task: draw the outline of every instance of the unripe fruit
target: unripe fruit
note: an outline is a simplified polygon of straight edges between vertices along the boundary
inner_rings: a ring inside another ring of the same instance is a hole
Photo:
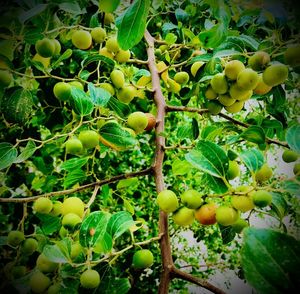
[[[127,131],[132,137],[136,137],[136,134],[134,130],[130,128],[125,128],[127,127],[124,128],[123,126],[123,130]]]
[[[262,51],[258,51],[252,56],[248,59],[248,65],[254,70],[258,71],[263,69],[270,61],[270,55],[266,52]]]
[[[195,190],[191,189],[190,190],[186,190],[185,192],[181,194],[181,200],[184,205],[185,206],[191,209],[195,209],[199,208],[202,204],[203,203],[202,194]]]
[[[254,208],[254,204],[251,197],[246,196],[242,195],[238,196],[233,196],[231,199],[231,203],[234,208],[242,212],[246,212]]]
[[[189,80],[189,74],[187,72],[183,71],[179,72],[177,72],[174,77],[174,79],[177,83],[182,84],[186,84]]]
[[[52,272],[56,270],[58,266],[58,263],[51,262],[42,252],[38,257],[36,261],[36,266],[38,270],[45,273]]]
[[[137,251],[136,251],[133,256],[132,264],[135,269],[144,269],[149,267],[153,264],[154,260],[154,259],[153,255],[151,251],[146,249],[142,249]]]
[[[216,209],[216,217],[217,223],[222,225],[224,226],[228,226],[234,224],[237,220],[239,216],[237,212],[234,208],[226,206],[221,206]]]
[[[224,72],[227,77],[231,80],[236,80],[239,73],[245,69],[245,67],[243,63],[241,61],[237,60],[233,60],[229,62],[225,65],[225,67]]]
[[[83,249],[80,243],[78,242],[76,242],[72,244],[71,247],[71,251],[70,256],[72,260],[76,259],[79,255],[82,251],[83,253]]]
[[[52,210],[50,212],[51,215],[55,216],[59,216],[62,212],[62,202],[58,201],[54,201],[53,204]]]
[[[178,83],[174,80],[170,78],[168,78],[167,83],[168,88],[166,89],[170,92],[175,93],[179,93],[179,92],[181,89],[181,87],[179,83]]]
[[[81,90],[84,90],[84,88],[83,84],[78,81],[72,81],[68,83],[71,87],[73,86],[74,87]]]
[[[264,83],[262,76],[262,74],[259,74],[259,81],[256,87],[253,91],[255,94],[263,95],[269,92],[272,88],[272,87],[267,85],[267,84]]]
[[[53,203],[52,202],[49,198],[41,197],[34,201],[33,208],[35,212],[45,214],[49,214],[53,207]]]
[[[68,139],[66,142],[66,152],[74,155],[82,153],[83,149],[83,146],[80,140],[76,138],[72,138],[74,139]]]
[[[136,133],[139,133],[143,131],[146,127],[148,123],[148,119],[144,112],[134,112],[129,115],[127,121],[128,126],[135,130]]]
[[[253,91],[251,90],[245,90],[241,89],[236,83],[231,85],[229,91],[231,98],[236,99],[234,100],[244,101],[250,99],[253,93]]]
[[[156,124],[156,118],[153,114],[149,113],[145,113],[145,114],[147,117],[148,121],[147,125],[145,129],[147,131],[154,129]]]
[[[195,77],[200,67],[202,67],[205,63],[201,61],[196,61],[196,62],[192,64],[191,68],[191,72],[194,77]]]
[[[34,253],[37,250],[38,244],[37,240],[33,238],[27,238],[23,243],[21,248],[21,252],[26,255],[30,255]]]
[[[119,70],[113,70],[110,75],[111,80],[114,86],[119,89],[120,88],[124,87],[125,79],[123,72]]]
[[[96,132],[92,130],[84,130],[79,133],[78,138],[81,142],[84,148],[94,148],[98,145],[99,141],[99,134]]]
[[[82,217],[84,213],[84,204],[80,198],[76,197],[69,197],[64,200],[62,208],[62,214],[65,215],[69,213],[74,213],[78,215],[80,217]]]
[[[243,231],[243,229],[249,226],[248,222],[246,220],[242,219],[238,219],[232,226],[232,228],[234,231],[235,232],[239,234]]]
[[[213,203],[209,203],[201,206],[195,213],[195,218],[203,225],[211,225],[216,223],[215,213],[217,208],[217,205]]]
[[[100,276],[98,272],[95,270],[89,269],[87,270],[81,274],[80,279],[80,283],[83,288],[89,289],[93,289],[99,286],[100,282]]]
[[[168,213],[174,212],[178,207],[179,205],[178,200],[175,193],[173,191],[169,190],[162,190],[158,195],[157,199],[157,203],[160,209],[165,212]]]
[[[293,162],[297,160],[298,156],[297,152],[296,152],[292,150],[285,150],[282,155],[282,158],[284,162],[288,163]]]
[[[45,58],[41,56],[37,53],[36,53],[32,59],[34,61],[36,61],[42,63],[42,66],[43,64],[44,68],[48,68],[50,66],[51,58],[49,57],[50,58]]]
[[[249,192],[253,190],[253,187],[251,186],[241,185],[243,186],[239,186],[235,188],[235,191],[241,193],[247,194]]]
[[[238,163],[235,161],[229,161],[229,164],[227,174],[227,178],[228,180],[232,180],[240,175],[240,169]]]
[[[207,102],[207,109],[208,109],[210,114],[215,115],[219,114],[221,111],[223,107],[218,101],[212,100]]]
[[[228,86],[226,78],[224,74],[222,73],[217,73],[219,74],[215,74],[211,80],[210,83],[211,86],[214,91],[219,94],[224,94],[227,92],[228,88]]]
[[[261,182],[263,182],[269,180],[272,176],[273,173],[271,168],[267,165],[269,164],[265,164],[255,173],[255,177],[256,181]]]
[[[32,274],[30,278],[29,284],[32,291],[32,292],[37,293],[41,293],[45,292],[48,287],[50,286],[51,282],[51,280],[44,274],[39,271],[37,271]]]
[[[294,67],[300,66],[300,45],[295,45],[297,46],[289,47],[288,47],[284,54],[285,62],[285,63]]]
[[[25,239],[24,234],[23,232],[15,230],[11,231],[10,231],[7,237],[7,244],[14,247],[18,246],[21,242]]]
[[[244,101],[238,101],[233,104],[229,106],[226,106],[225,109],[230,113],[236,113],[242,110],[242,109],[244,105]]]
[[[54,55],[56,55],[60,54],[61,50],[61,46],[60,42],[56,39],[52,39],[52,41],[54,45],[55,49],[54,51]]]
[[[175,224],[179,225],[180,226],[187,226],[192,224],[194,220],[194,210],[186,207],[182,207],[174,213],[172,217]]]
[[[99,3],[99,9],[106,13],[109,13],[115,11],[118,6],[120,2],[121,1],[111,0],[100,0]]]
[[[54,283],[56,284],[52,284],[47,290],[47,294],[59,294],[60,290],[61,287],[59,283]]]
[[[258,83],[259,79],[258,73],[251,69],[247,68],[246,68],[238,74],[237,79],[237,83],[238,87],[244,90],[251,90],[255,89]]]
[[[106,90],[107,91],[113,96],[115,93],[114,87],[109,83],[101,83],[100,82],[99,87]]]
[[[293,172],[297,177],[300,173],[300,163],[296,163],[293,168]]]
[[[272,87],[276,86],[283,83],[287,79],[288,75],[288,67],[285,65],[278,63],[279,64],[274,64],[266,68],[263,73],[263,79],[264,83]]]
[[[39,40],[37,41],[35,45],[36,52],[41,56],[45,58],[47,58],[53,56],[55,51],[55,45],[53,41],[53,40],[47,38],[43,38],[45,39]]]
[[[250,195],[252,198],[254,205],[259,207],[262,208],[267,206],[271,204],[272,200],[272,194],[267,191],[263,190],[258,190],[260,191],[251,192]]]
[[[105,47],[106,47],[108,51],[115,53],[117,53],[120,49],[116,38],[109,38],[106,42]]]
[[[59,231],[59,235],[62,239],[66,237],[68,234],[69,233],[67,229],[65,229],[62,225]]]
[[[83,50],[89,49],[91,47],[92,43],[92,38],[91,34],[87,31],[81,30],[76,30],[72,35],[72,44],[77,48]]]
[[[217,98],[218,94],[213,90],[211,86],[208,86],[208,87],[205,92],[204,94],[206,98],[206,99],[211,100],[213,100]]]
[[[99,27],[95,27],[97,28],[93,28],[91,32],[92,40],[93,38],[94,42],[99,43],[105,42],[104,41],[106,37],[106,32],[103,28]]]
[[[0,86],[6,87],[10,85],[13,80],[13,76],[12,75],[9,71],[5,70],[0,70]]]
[[[125,86],[118,90],[117,95],[118,100],[126,104],[130,103],[134,98],[136,94],[136,88],[134,86],[130,85],[126,86]]]
[[[22,277],[26,274],[26,267],[24,266],[13,266],[11,270],[11,273],[14,279],[18,279]]]
[[[224,106],[230,106],[234,103],[235,103],[236,100],[231,97],[231,96],[227,94],[222,94],[224,95],[220,95],[218,99],[219,102]]]
[[[60,82],[59,82],[54,85],[53,92],[56,98],[63,101],[68,101],[70,99],[71,95],[71,87],[70,83]]]
[[[77,214],[71,213],[69,213],[65,215],[62,220],[62,224],[65,228],[69,230],[73,230],[77,225],[81,223],[82,220],[81,219]]]
[[[104,24],[107,25],[112,24],[110,23],[114,22],[114,17],[112,13],[105,13],[104,18]]]
[[[120,63],[126,63],[130,58],[131,54],[129,50],[124,50],[120,49],[115,55],[115,60],[119,62]]]
[[[99,50],[99,54],[109,58],[112,59],[114,58],[114,55],[109,51],[108,50],[106,47],[104,47]]]

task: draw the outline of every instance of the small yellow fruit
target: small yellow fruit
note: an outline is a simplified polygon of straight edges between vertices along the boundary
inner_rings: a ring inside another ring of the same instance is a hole
[[[59,82],[55,84],[53,90],[54,96],[58,99],[63,101],[67,101],[70,99],[71,95],[71,87],[70,83],[63,82]]]
[[[33,208],[36,211],[34,212],[45,214],[49,214],[53,207],[53,205],[52,201],[48,198],[44,197],[41,197],[34,201]]]
[[[272,87],[267,85],[267,84],[264,83],[262,76],[262,74],[259,74],[259,81],[256,87],[253,91],[255,94],[263,95],[268,93],[272,88]]]
[[[183,71],[179,72],[177,72],[174,77],[174,79],[177,83],[182,84],[186,84],[189,80],[189,74],[187,72]]]
[[[293,168],[293,172],[296,176],[300,175],[300,163],[296,163]]]
[[[114,22],[114,17],[112,13],[105,13],[104,18],[104,24],[107,25],[108,25]]]
[[[231,97],[232,98],[236,100],[242,101],[246,101],[246,100],[250,99],[253,93],[253,91],[251,90],[244,90],[239,87],[236,83],[235,83],[230,86],[229,93]]]
[[[106,13],[111,13],[111,12],[115,11],[118,6],[120,2],[120,0],[100,0],[99,3],[99,9]]]
[[[83,249],[80,243],[78,242],[76,242],[72,244],[71,247],[71,251],[70,256],[72,260],[76,259],[79,255],[79,254],[83,252]]]
[[[194,215],[194,210],[186,207],[182,207],[174,213],[172,217],[174,223],[180,226],[187,226],[192,224],[194,220],[195,216]]]
[[[76,214],[74,213],[69,213],[65,215],[64,215],[62,219],[62,225],[68,230],[73,230],[76,226],[82,222],[81,218]]]
[[[242,101],[238,101],[229,106],[226,106],[225,109],[230,113],[236,113],[242,110],[243,106],[244,106],[244,102]]]
[[[144,269],[149,267],[153,264],[154,260],[154,259],[153,255],[151,251],[146,249],[143,249],[136,251],[133,256],[132,264],[134,268],[139,269]]]
[[[68,83],[69,85],[74,87],[83,91],[84,89],[84,88],[83,84],[78,81],[72,81]]]
[[[90,48],[92,44],[92,38],[91,34],[87,31],[81,30],[76,30],[72,35],[72,44],[77,48],[82,50],[86,50]]]
[[[105,45],[108,51],[115,53],[117,53],[120,49],[116,38],[112,37],[114,38],[110,38],[107,40]]]
[[[249,226],[248,222],[246,220],[242,219],[238,219],[232,226],[232,228],[234,231],[235,232],[239,234],[243,231],[243,229]]]
[[[228,180],[232,180],[240,175],[240,169],[238,163],[235,161],[229,161],[229,165],[227,173],[227,178]]]
[[[31,275],[29,283],[31,290],[34,293],[44,293],[49,286],[50,286],[51,282],[50,278],[49,278],[44,274],[39,271],[35,272]]]
[[[263,69],[270,61],[270,55],[266,52],[262,51],[258,51],[248,59],[248,65],[254,70],[258,71]]]
[[[210,114],[215,115],[219,114],[221,111],[223,107],[222,106],[218,101],[212,100],[210,101],[208,101],[207,105],[207,109],[208,109]]]
[[[109,58],[112,59],[114,58],[113,52],[112,54],[109,50],[108,52],[108,49],[105,47],[104,47],[99,50],[99,54]]]
[[[271,168],[270,168],[268,164],[264,164],[255,174],[255,177],[256,181],[260,182],[264,182],[270,179],[271,178],[273,173]]]
[[[69,197],[64,200],[62,208],[62,215],[65,215],[69,213],[74,213],[78,215],[80,217],[82,217],[84,213],[84,204],[82,200],[80,198],[76,197]]]
[[[298,159],[298,155],[297,152],[296,152],[292,150],[285,150],[282,155],[282,158],[284,162],[289,163],[296,161]]]
[[[55,49],[54,51],[54,55],[56,55],[60,54],[61,50],[61,46],[60,42],[56,39],[52,39],[52,41],[54,45]]]
[[[130,58],[131,54],[129,50],[122,50],[120,49],[115,55],[115,60],[119,62],[120,63],[126,63]]]
[[[229,62],[225,65],[225,67],[224,72],[228,79],[229,78],[231,80],[236,80],[239,73],[245,69],[245,67],[243,63],[241,61],[237,60],[233,60]]]
[[[48,68],[50,66],[51,58],[52,57],[46,58],[45,58],[41,56],[37,53],[36,53],[32,59],[34,61],[36,61],[42,63],[42,66],[43,64],[44,68]]]
[[[60,290],[61,287],[59,283],[55,283],[51,285],[47,290],[47,294],[59,294]]]
[[[247,68],[246,68],[239,73],[237,77],[237,83],[238,87],[244,90],[251,90],[255,89],[259,81],[259,78],[258,73],[251,69]]]
[[[21,248],[21,252],[26,255],[30,255],[34,253],[37,249],[38,247],[38,243],[36,239],[32,238],[27,238],[23,243]]]
[[[148,119],[144,112],[135,112],[133,113],[132,113],[128,116],[127,123],[130,128],[134,129],[136,133],[139,133],[143,131],[146,127],[148,123]]]
[[[36,52],[41,56],[45,58],[47,58],[53,56],[55,52],[55,45],[53,41],[53,40],[47,38],[43,38],[45,39],[39,40],[37,41],[35,45]]]
[[[184,206],[185,206],[191,209],[195,209],[199,208],[202,204],[203,203],[202,194],[196,190],[190,189],[191,190],[186,190],[185,192],[181,194],[181,200]]]
[[[12,75],[9,71],[5,70],[0,70],[0,86],[2,86],[6,87],[10,85],[13,80],[13,76]]]
[[[218,99],[219,102],[224,106],[230,106],[236,102],[236,100],[231,97],[231,96],[227,94],[222,94],[224,95],[220,95]]]
[[[96,270],[88,269],[81,274],[80,278],[80,282],[82,287],[88,289],[93,289],[98,287],[100,283],[100,276],[98,272]]]
[[[36,266],[38,270],[45,273],[52,272],[56,270],[58,266],[58,263],[51,262],[42,252],[38,257],[36,261]]]
[[[7,244],[12,246],[15,247],[19,245],[25,238],[24,233],[20,231],[14,230],[12,231],[10,231],[7,237]]]
[[[104,82],[106,83],[101,83],[100,82],[99,87],[106,90],[107,91],[113,96],[115,93],[114,87],[109,83]]]
[[[178,200],[175,193],[173,191],[169,190],[162,190],[158,195],[157,199],[157,203],[160,209],[165,212],[168,213],[174,212],[178,207],[179,205]]]
[[[145,129],[146,131],[153,130],[151,129],[155,128],[156,122],[156,118],[153,114],[149,113],[145,113],[145,114],[147,117],[148,121],[147,125]]]
[[[196,62],[192,64],[191,68],[191,72],[194,77],[195,77],[198,71],[205,63],[201,61],[196,61]]]
[[[99,143],[99,134],[96,132],[92,130],[84,130],[79,133],[78,138],[81,142],[84,148],[95,148]]]
[[[126,86],[125,86],[118,90],[117,95],[118,100],[126,104],[130,103],[132,101],[136,94],[136,88],[134,86],[130,85]]]
[[[92,40],[93,38],[94,42],[99,43],[105,42],[104,41],[106,37],[106,32],[103,28],[99,27],[95,27],[97,28],[93,28],[91,32]]]
[[[218,223],[224,226],[228,226],[234,224],[237,220],[239,216],[238,212],[233,208],[231,207],[225,206],[221,206],[216,209],[216,219]]]
[[[224,94],[226,93],[228,89],[228,84],[225,75],[222,73],[217,73],[219,74],[215,74],[211,80],[210,83],[211,86],[214,91],[219,94]]]
[[[70,154],[76,155],[82,153],[83,149],[83,146],[80,140],[76,138],[72,138],[74,139],[69,139],[67,140],[65,145],[66,147],[66,152]]]
[[[125,78],[123,72],[120,70],[113,70],[110,75],[111,80],[115,87],[119,89],[120,88],[124,87],[125,82]]]
[[[239,196],[233,196],[231,199],[231,203],[234,208],[242,212],[246,212],[254,208],[254,204],[252,198],[247,196],[241,195]]]
[[[278,63],[279,64],[274,64],[266,68],[263,73],[263,80],[265,83],[266,84],[272,87],[279,85],[283,83],[284,83],[288,76],[288,67],[285,65]]]
[[[213,90],[211,86],[208,86],[204,94],[206,98],[206,99],[211,100],[213,100],[217,98],[218,94]]]
[[[181,87],[179,83],[178,83],[174,80],[170,78],[169,79],[168,77],[167,82],[168,88],[167,86],[168,91],[174,93],[178,93],[181,89]]]

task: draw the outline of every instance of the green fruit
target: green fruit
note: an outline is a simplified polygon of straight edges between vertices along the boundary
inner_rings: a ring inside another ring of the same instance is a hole
[[[51,215],[55,216],[59,216],[62,212],[62,202],[58,201],[54,201],[53,203],[53,207],[50,213]]]
[[[99,3],[99,9],[105,12],[106,13],[110,13],[114,11],[115,11],[118,6],[120,2],[120,0],[100,0]]]
[[[300,173],[300,163],[296,163],[293,168],[293,172],[297,177]]]
[[[144,112],[135,112],[133,113],[132,113],[128,116],[127,123],[130,128],[134,129],[136,133],[139,133],[143,131],[146,127],[148,123],[148,119]]]
[[[119,89],[120,88],[124,87],[125,82],[125,78],[123,72],[119,70],[113,70],[110,75],[111,80],[114,86]]]
[[[72,244],[71,247],[71,251],[70,256],[72,260],[76,259],[80,254],[81,253],[83,252],[83,249],[80,243],[78,242],[76,242]]]
[[[235,161],[229,161],[229,164],[227,174],[227,178],[228,180],[232,180],[240,175],[240,169],[238,163]]]
[[[25,238],[24,233],[20,231],[14,230],[12,231],[10,231],[7,237],[7,244],[14,247],[18,246]]]
[[[154,259],[153,255],[151,251],[146,249],[142,249],[137,251],[136,251],[133,256],[132,264],[135,269],[144,269],[149,267],[153,264],[154,260]]]
[[[228,79],[229,78],[231,80],[236,80],[239,73],[245,69],[245,67],[243,63],[241,61],[237,60],[233,60],[229,62],[225,65],[225,67],[224,72]]]
[[[52,39],[52,41],[54,45],[55,49],[54,51],[54,55],[56,55],[60,54],[61,50],[61,45],[59,41],[55,39]]]
[[[122,50],[120,49],[115,55],[115,60],[119,62],[120,63],[124,63],[128,62],[128,61],[130,58],[131,54],[129,50]]]
[[[224,95],[220,95],[218,101],[224,106],[230,106],[235,103],[236,100],[232,98],[227,94],[222,94]]]
[[[189,74],[187,72],[183,71],[179,72],[177,72],[174,77],[174,79],[177,83],[182,84],[186,84],[189,80]]]
[[[285,62],[285,63],[294,67],[300,66],[300,45],[295,45],[297,46],[289,47],[288,47],[284,54]]]
[[[99,134],[96,132],[92,130],[84,130],[79,133],[78,138],[81,142],[84,148],[95,148],[99,143]]]
[[[56,284],[52,284],[47,290],[47,294],[57,294],[61,291],[60,290],[61,287],[59,283],[54,283]]]
[[[271,195],[268,191],[262,190],[258,190],[260,191],[251,192],[250,195],[252,198],[254,205],[259,207],[262,208],[267,206],[271,204],[272,200],[272,193]]]
[[[201,206],[195,213],[195,218],[203,225],[211,225],[216,223],[216,213],[217,205],[214,203],[209,203]]]
[[[200,67],[202,67],[205,63],[201,61],[196,61],[196,62],[192,64],[191,68],[191,72],[194,77],[195,77]]]
[[[244,106],[244,102],[242,101],[238,101],[236,102],[230,106],[226,106],[225,109],[230,113],[236,113],[242,110],[243,106]]]
[[[92,38],[94,41],[95,42],[100,44],[100,43],[104,42],[104,41],[106,37],[106,32],[103,28],[99,27],[97,27],[92,29],[91,34]]]
[[[238,234],[240,234],[243,230],[245,228],[249,226],[248,222],[246,220],[242,219],[238,219],[232,226],[233,231],[237,233]]]
[[[253,93],[253,91],[251,90],[245,90],[241,89],[236,83],[230,86],[229,93],[231,97],[232,98],[239,101],[244,101],[250,99]]]
[[[96,270],[88,269],[81,274],[80,279],[80,283],[83,288],[92,289],[98,287],[100,283],[100,276],[98,272]]]
[[[54,85],[53,92],[56,98],[63,101],[68,101],[70,99],[71,95],[71,87],[70,83],[60,82],[59,82]]]
[[[169,190],[162,190],[158,195],[157,199],[157,203],[160,209],[165,212],[168,213],[174,212],[178,207],[179,205],[178,200],[175,193],[173,191]]]
[[[254,204],[252,198],[247,196],[241,195],[239,196],[233,196],[231,199],[231,203],[234,208],[242,212],[246,212],[253,209],[254,208]]]
[[[187,226],[192,224],[194,220],[195,216],[194,215],[194,210],[186,207],[182,207],[174,213],[172,217],[175,224],[179,225],[180,226]]]
[[[233,208],[231,207],[225,206],[221,206],[216,209],[216,219],[217,223],[222,225],[224,226],[228,226],[234,224],[237,220],[239,216],[238,212]]]
[[[54,55],[56,47],[54,42],[53,41],[53,40],[47,38],[43,38],[45,39],[39,40],[37,41],[35,45],[36,52],[41,56],[45,58],[51,57]]]
[[[32,238],[27,238],[23,243],[21,249],[22,253],[26,255],[30,255],[34,253],[37,249],[38,247],[38,243],[36,239]]]
[[[72,81],[68,83],[72,88],[72,86],[83,91],[84,89],[84,88],[83,84],[78,81]]]
[[[36,266],[38,270],[44,273],[54,272],[57,268],[58,267],[58,263],[51,262],[42,252],[38,257],[36,261]]]
[[[250,186],[243,185],[241,186],[236,187],[235,191],[239,193],[243,193],[246,194],[252,191],[254,189],[252,188],[254,187]]]
[[[49,57],[50,58],[45,58],[41,56],[37,53],[36,53],[32,59],[34,61],[36,61],[42,63],[42,66],[43,64],[44,68],[48,68],[50,66],[51,58]]]
[[[215,74],[211,80],[210,83],[211,86],[214,91],[219,94],[224,94],[226,93],[228,89],[228,84],[225,75],[222,73],[217,73],[219,74]]]
[[[208,86],[208,87],[205,92],[204,94],[206,98],[206,99],[211,100],[213,100],[217,98],[218,94],[213,90],[211,86]]]
[[[266,52],[262,51],[258,51],[248,59],[248,65],[254,70],[258,71],[263,69],[270,61],[270,55]]]
[[[207,109],[208,109],[210,114],[215,115],[219,114],[221,111],[223,107],[218,101],[217,101],[212,100],[207,102]]]
[[[101,83],[100,82],[99,87],[106,90],[107,91],[113,96],[115,95],[115,91],[113,86],[109,83]]]
[[[11,273],[14,279],[17,279],[23,277],[26,273],[26,267],[24,266],[13,266],[11,270]]]
[[[285,65],[278,63],[276,64],[274,64],[266,68],[263,73],[263,80],[266,85],[273,87],[282,84],[287,79],[288,75],[288,67]]]
[[[190,189],[192,190],[187,190],[183,193],[181,195],[181,200],[183,204],[187,207],[191,209],[195,209],[199,208],[202,204],[203,203],[202,194],[195,190]]]
[[[294,162],[298,159],[298,155],[297,152],[296,152],[292,150],[285,150],[282,155],[282,158],[284,162],[289,163]]]
[[[81,30],[76,30],[72,35],[72,44],[77,48],[83,50],[89,49],[91,47],[92,43],[92,38],[91,34],[87,31]]]
[[[66,142],[66,152],[74,155],[82,153],[83,149],[83,147],[82,143],[79,139],[75,138],[71,139],[68,139]]]
[[[69,213],[65,215],[64,216],[62,219],[62,224],[65,228],[69,230],[73,230],[76,226],[82,222],[82,220],[77,214],[73,213]]]
[[[41,197],[34,201],[33,208],[35,212],[45,214],[49,214],[53,207],[53,203],[52,202],[49,198]]]
[[[99,54],[109,58],[112,59],[114,59],[114,55],[109,51],[108,50],[106,47],[102,47],[99,51]]]
[[[120,50],[119,45],[116,38],[109,38],[106,42],[105,47],[106,47],[108,51],[115,53],[116,53]]]
[[[62,208],[62,215],[67,215],[65,214],[72,213],[77,214],[80,218],[83,217],[84,211],[84,204],[80,198],[76,197],[69,197],[64,200]]]
[[[9,71],[5,70],[0,70],[0,86],[6,87],[10,85],[13,80],[13,76],[12,75]]]
[[[255,177],[256,181],[261,182],[263,182],[269,180],[272,176],[273,173],[271,168],[267,165],[269,164],[265,164],[255,173]]]
[[[105,25],[109,25],[114,22],[114,17],[112,13],[105,13],[104,18],[104,23]]]
[[[65,229],[62,225],[59,231],[59,235],[62,239],[66,237],[67,237],[68,233],[68,231],[69,230]]]
[[[117,95],[118,100],[126,104],[130,103],[132,101],[136,94],[136,88],[134,86],[130,85],[126,86],[125,86],[118,90]]]
[[[255,94],[263,95],[269,92],[272,88],[272,87],[267,85],[267,84],[264,83],[262,76],[262,74],[259,74],[259,81],[256,87],[253,91]]]
[[[175,93],[179,93],[179,92],[181,89],[181,87],[179,83],[178,83],[174,80],[170,78],[168,78],[167,83],[167,90],[170,92]]]
[[[259,81],[259,77],[258,73],[251,69],[247,68],[246,68],[238,74],[237,78],[237,82],[238,87],[244,90],[251,90],[255,89]]]
[[[32,292],[37,293],[41,293],[45,292],[48,287],[50,286],[51,282],[51,280],[44,274],[39,271],[37,271],[32,274],[30,278],[29,284],[32,291]]]

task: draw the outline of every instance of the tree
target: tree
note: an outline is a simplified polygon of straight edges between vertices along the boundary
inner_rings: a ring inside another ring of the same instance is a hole
[[[17,6],[3,5],[0,40],[1,130],[0,155],[1,183],[1,291],[44,293],[81,293],[93,289],[100,293],[166,293],[187,288],[190,282],[215,293],[226,293],[226,287],[219,288],[209,279],[214,273],[231,269],[260,293],[283,293],[296,290],[299,285],[299,243],[297,233],[299,222],[299,171],[297,160],[300,148],[297,99],[299,82],[299,58],[298,21],[290,3],[215,1],[92,1],[77,1],[19,2]],[[283,175],[266,159],[284,152],[285,166],[295,173],[291,176]],[[272,218],[269,228],[256,228],[257,218]]]

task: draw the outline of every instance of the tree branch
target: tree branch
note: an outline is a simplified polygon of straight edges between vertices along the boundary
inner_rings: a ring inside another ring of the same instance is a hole
[[[22,203],[35,201],[37,199],[41,197],[51,197],[67,195],[91,188],[97,186],[103,186],[103,185],[112,183],[123,179],[134,178],[132,177],[143,176],[149,174],[153,172],[153,166],[148,168],[140,171],[118,175],[104,180],[91,183],[75,188],[73,188],[61,191],[57,191],[43,194],[35,196],[23,198],[0,198],[0,203],[3,202],[12,202],[16,203],[17,202]]]
[[[166,112],[193,112],[197,113],[201,115],[208,112],[208,109],[204,109],[188,107],[184,106],[175,106],[167,105],[166,108]]]

